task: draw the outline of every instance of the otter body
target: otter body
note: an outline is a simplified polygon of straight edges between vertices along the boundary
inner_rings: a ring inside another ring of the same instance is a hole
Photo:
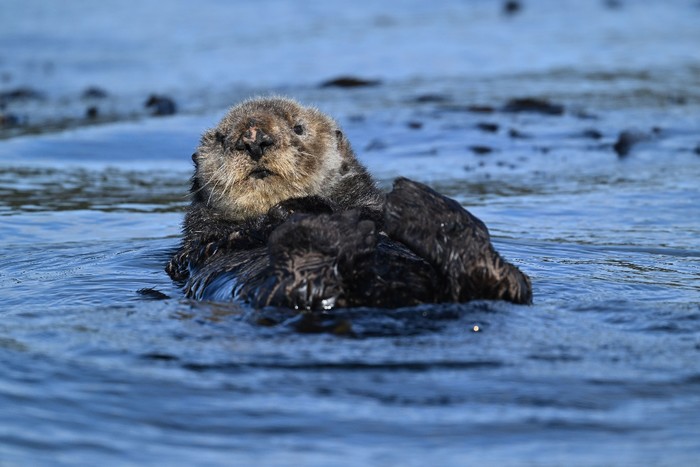
[[[477,299],[503,299],[518,303],[530,303],[532,295],[529,278],[514,266],[502,260],[492,247],[486,226],[455,202],[416,182],[399,178],[388,196],[379,191],[366,169],[359,163],[336,122],[319,111],[283,98],[261,98],[246,101],[232,108],[217,126],[204,134],[193,158],[195,165],[191,191],[192,202],[184,220],[182,245],[165,269],[174,280],[183,282],[186,296],[200,300],[241,301],[256,307],[279,306],[301,309],[325,309],[360,306],[395,307],[438,302],[459,302]]]

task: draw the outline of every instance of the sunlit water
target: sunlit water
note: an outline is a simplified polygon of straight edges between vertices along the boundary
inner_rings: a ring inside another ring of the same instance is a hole
[[[184,11],[161,12],[146,2],[146,13],[165,16],[142,27],[143,16],[103,6],[90,25],[74,32],[58,17],[75,15],[76,5],[29,18],[34,2],[5,3],[19,18],[11,32],[0,32],[0,41],[55,62],[55,82],[27,64],[27,56],[2,49],[0,67],[14,73],[7,88],[24,83],[42,89],[59,119],[84,105],[70,95],[91,84],[112,89],[116,122],[4,139],[0,150],[0,465],[70,464],[487,465],[694,465],[700,457],[700,62],[700,8],[692,2],[622,2],[623,8],[609,10],[602,1],[553,11],[549,2],[527,3],[521,15],[506,19],[495,4],[483,1],[442,10],[411,3],[401,10],[369,5],[353,8],[342,19],[324,4],[287,12],[294,21],[271,18],[279,38],[299,37],[299,52],[312,48],[317,61],[290,56],[294,43],[271,41],[265,56],[234,42],[212,45],[223,37],[251,42],[259,29],[234,15],[252,14],[252,4],[233,7],[210,2],[190,21],[218,25],[201,34],[186,27],[180,40],[193,55],[217,64],[197,63],[198,78],[190,82],[187,58],[174,53],[170,38],[160,51],[150,40],[159,30],[185,24]],[[488,224],[498,250],[533,278],[534,306],[487,302],[393,310],[342,310],[308,319],[283,310],[252,310],[240,305],[195,303],[184,300],[162,269],[178,241],[191,167],[190,155],[202,131],[216,122],[228,105],[252,93],[286,93],[336,116],[363,161],[386,189],[399,174],[421,180],[459,201]],[[172,118],[146,119],[129,112],[130,98],[156,90],[168,86],[186,110]],[[512,97],[541,96],[566,106],[562,116],[497,111]],[[358,72],[386,80],[382,86],[353,90],[318,90],[315,83],[333,74]],[[612,149],[620,131],[633,127],[651,136],[622,159]],[[54,34],[69,42],[97,34],[103,40],[53,56],[42,47]],[[118,49],[132,44],[132,67],[144,73],[141,82],[121,79],[129,69]],[[133,35],[101,28],[112,20],[135,24]],[[213,60],[233,49],[248,58],[242,64]],[[92,68],[78,65],[104,49],[113,53]],[[136,291],[153,287],[170,298],[155,300]],[[495,107],[491,114],[467,111],[472,105]],[[45,36],[30,36],[36,21],[46,29]],[[232,78],[212,85],[211,79],[224,71]],[[579,30],[574,18],[590,25],[590,36]],[[478,128],[480,122],[499,125],[494,133]],[[493,151],[479,155],[472,147],[484,145]],[[417,30],[426,41],[408,42]],[[346,43],[353,34],[362,34],[360,43]],[[163,79],[163,63],[175,70]],[[338,325],[353,332],[335,335]],[[281,74],[263,72],[279,65]]]

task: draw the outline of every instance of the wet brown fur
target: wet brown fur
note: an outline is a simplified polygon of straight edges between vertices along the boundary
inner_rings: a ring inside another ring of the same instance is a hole
[[[192,202],[184,221],[182,246],[165,269],[173,279],[184,283],[186,295],[196,299],[245,301],[255,307],[280,306],[302,309],[324,309],[354,306],[395,307],[438,302],[462,302],[475,299],[503,299],[518,303],[531,303],[532,295],[529,277],[501,258],[493,248],[485,225],[455,202],[421,184],[405,179],[396,180],[393,191],[386,196],[378,191],[370,175],[358,161],[337,123],[317,110],[283,98],[263,98],[246,101],[232,108],[216,127],[205,133],[193,158],[196,167],[192,185]]]
[[[358,164],[347,141],[335,121],[314,108],[302,106],[292,100],[281,98],[266,98],[245,101],[232,109],[215,128],[205,133],[193,158],[197,166],[195,180],[197,198],[231,221],[242,221],[265,214],[271,207],[284,200],[314,195],[323,197],[345,207],[358,203],[372,205],[381,210],[381,195],[377,192],[363,167]],[[235,149],[236,141],[252,126],[263,129],[274,138],[275,143],[257,162],[243,151]],[[352,194],[345,193],[338,187],[353,174],[365,179],[363,196],[352,199]],[[268,170],[273,174],[263,179],[251,178],[250,173],[257,169]],[[303,134],[299,135],[294,132],[295,126],[301,126]]]

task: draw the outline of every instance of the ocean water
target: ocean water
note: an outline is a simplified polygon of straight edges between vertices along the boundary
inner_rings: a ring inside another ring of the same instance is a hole
[[[54,2],[5,0],[0,6],[0,91],[31,90],[29,98],[1,100],[0,140],[0,465],[531,465],[697,465],[700,454],[700,51],[700,4],[693,1],[523,1],[521,12],[508,16],[496,1],[434,2],[238,2]],[[310,317],[283,310],[254,310],[242,305],[186,301],[162,269],[178,243],[191,169],[190,156],[201,134],[241,98],[284,93],[336,117],[362,160],[386,190],[398,175],[422,181],[459,201],[489,226],[497,250],[532,277],[535,303],[529,307],[489,301],[391,310],[340,310]],[[539,98],[563,106],[558,114],[505,111],[511,98]],[[142,104],[152,93],[169,95],[178,105],[178,114],[154,118]],[[353,89],[321,88],[319,83],[344,74],[380,80],[380,85]],[[626,156],[613,149],[622,131],[643,135]],[[105,90],[104,98],[82,96],[89,86]],[[163,300],[136,292],[149,287],[167,296]],[[335,335],[337,323],[352,329],[351,335]],[[85,118],[87,107],[96,107],[98,118]]]

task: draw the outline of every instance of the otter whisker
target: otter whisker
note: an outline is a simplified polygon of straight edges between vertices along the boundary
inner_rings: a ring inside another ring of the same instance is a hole
[[[226,174],[221,172],[225,172],[225,163],[226,162],[222,161],[219,166],[219,167],[209,174],[210,179],[209,182],[216,180],[216,181],[211,190],[206,204],[211,205],[211,201],[212,197],[216,191],[216,189],[220,182],[226,178],[221,176]],[[214,200],[217,201],[221,201],[221,197]]]
[[[226,195],[227,197],[230,193],[230,189],[233,187],[231,186],[235,180],[231,177],[229,177],[228,181],[225,183],[220,196],[218,200],[223,200]]]
[[[200,178],[209,179],[205,183],[196,190],[190,192],[191,197],[202,191],[210,185],[217,177],[216,176],[217,172],[224,169],[224,162],[222,161],[218,168],[212,172],[208,173],[207,172],[203,173],[204,176]]]
[[[196,190],[192,191],[186,195],[184,197],[193,196],[197,194],[209,186],[213,181],[213,179],[210,179]]]
[[[216,189],[222,180],[221,178],[217,177],[217,180],[212,189],[210,192],[209,197],[207,201],[207,205],[211,206],[211,201],[212,197],[216,191]],[[215,201],[220,201],[222,197],[217,197]]]

